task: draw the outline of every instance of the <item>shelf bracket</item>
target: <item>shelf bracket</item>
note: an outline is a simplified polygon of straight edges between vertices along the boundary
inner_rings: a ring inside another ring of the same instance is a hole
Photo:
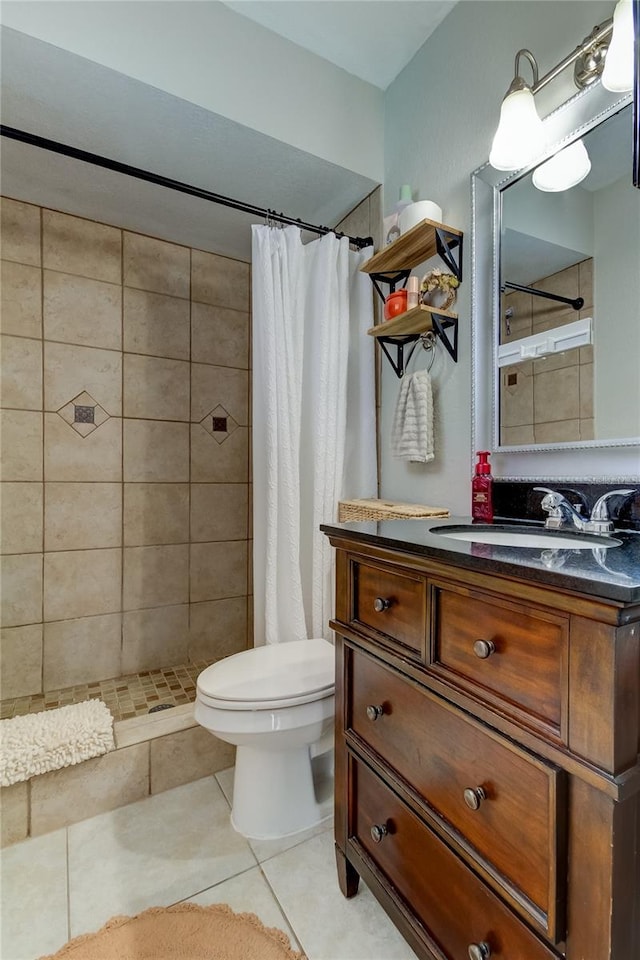
[[[420,337],[420,334],[412,334],[399,337],[388,337],[380,336],[376,338],[381,347],[388,359],[397,377],[402,378]],[[405,363],[404,358],[404,347],[409,344],[414,344]],[[392,345],[396,347],[396,357],[395,359],[387,348],[387,344]]]
[[[432,311],[431,313],[434,330],[455,363],[457,363],[458,355],[458,318],[453,319],[439,314]],[[444,330],[453,328],[453,343]]]
[[[441,227],[435,227],[436,243],[437,253],[460,283],[462,281],[462,269],[463,237],[452,233]],[[453,256],[452,251],[457,248],[457,258]]]
[[[403,286],[404,287],[411,272],[411,269],[403,269],[397,271],[386,273],[372,273],[369,275],[377,292],[383,301],[385,300],[387,295],[380,287],[378,283],[385,283],[389,285],[389,293],[395,292],[396,286],[400,281],[404,281]]]

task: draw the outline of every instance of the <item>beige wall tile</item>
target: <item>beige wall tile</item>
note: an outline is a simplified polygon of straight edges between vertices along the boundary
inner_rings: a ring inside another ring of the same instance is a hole
[[[192,250],[192,290],[191,297],[193,301],[248,311],[249,307],[250,279],[250,264],[198,250]]]
[[[124,412],[126,417],[135,418],[147,418],[157,420],[189,420],[190,372],[190,364],[184,361],[131,354],[124,354]]]
[[[112,417],[120,417],[122,409],[122,355],[118,352],[60,343],[45,342],[45,372],[44,385],[45,411],[57,411],[85,391]]]
[[[31,834],[37,836],[139,800],[149,794],[149,742],[133,745],[84,762],[80,764],[41,775],[31,780]]]
[[[49,553],[45,554],[44,569],[44,621],[53,621],[86,617],[120,611],[121,585],[121,549],[106,549]]]
[[[44,337],[49,340],[100,348],[119,350],[122,346],[122,289],[120,285],[64,273],[45,270],[43,274],[43,309]]]
[[[122,534],[122,488],[120,483],[101,483],[47,482],[45,486],[45,551],[87,549],[121,546]]]
[[[114,227],[73,216],[44,209],[43,214],[43,264],[45,268],[119,284],[121,280],[121,231]]]
[[[190,249],[179,245],[137,234],[125,232],[123,258],[125,286],[132,287],[183,298],[189,298],[190,288]]]
[[[533,376],[518,367],[503,367],[500,372],[501,379],[500,400],[501,411],[500,418],[501,426],[506,427],[522,426],[533,423]],[[516,383],[510,382],[515,377]],[[530,371],[530,363],[526,366]]]
[[[1,484],[0,499],[0,553],[21,553],[42,552],[43,544],[43,498],[42,483],[5,483]]]
[[[248,398],[248,373],[243,370],[193,363],[191,370],[191,394],[192,400],[191,419],[199,423],[204,417],[218,405],[222,405],[238,424],[247,425],[249,421]]]
[[[571,420],[562,420],[544,423],[536,423],[534,430],[536,443],[545,443],[568,442],[580,439],[580,421],[576,419]]]
[[[191,594],[190,598],[192,602],[242,596],[247,594],[247,545],[245,541],[226,542],[196,543],[191,545]]]
[[[234,540],[247,539],[247,516],[248,484],[201,484],[193,483],[191,489],[191,540],[198,541]]]
[[[534,296],[532,305],[533,331],[535,333],[572,322],[578,317],[576,311],[569,305]],[[533,284],[535,288],[566,297],[576,298],[580,295],[579,290],[579,271],[578,264],[573,266]]]
[[[248,645],[247,605],[244,596],[234,598],[192,603],[190,609],[190,634],[188,656],[191,662],[202,660],[213,662],[246,649]]]
[[[1,471],[2,479],[6,481],[42,481],[42,413],[26,411],[5,410],[0,413]]]
[[[593,376],[594,364],[582,364],[579,369],[580,410],[580,420],[593,419],[594,415]]]
[[[28,836],[29,822],[29,787],[27,782],[20,782],[0,789],[0,845],[4,847],[22,840]]]
[[[86,437],[80,435],[56,413],[46,413],[45,418],[45,461],[44,472],[46,481],[69,481],[88,482],[95,481],[116,482],[122,480],[122,419],[111,417]]]
[[[184,543],[189,541],[189,484],[141,483],[126,483],[124,487],[124,545],[130,546],[154,545],[172,543]]]
[[[3,333],[37,338],[42,336],[42,297],[41,292],[42,272],[39,267],[10,262],[3,260],[1,266],[0,291],[0,324]]]
[[[125,287],[123,291],[124,327],[124,350],[134,353],[186,360],[190,358],[190,301],[151,292]]]
[[[123,621],[122,674],[127,674],[183,664],[187,661],[187,653],[189,629],[189,604],[177,605],[125,612]]]
[[[593,419],[580,419],[580,440],[595,440],[595,425]]]
[[[189,581],[189,544],[124,548],[123,610],[130,610],[184,603],[188,601]]]
[[[1,607],[0,614],[2,626],[17,626],[42,622],[42,554],[7,555],[2,558],[2,576],[0,585]]]
[[[535,442],[534,431],[534,426],[531,424],[526,426],[508,427],[501,426],[501,443],[507,445],[513,445],[530,444]]]
[[[197,362],[246,369],[249,364],[249,317],[247,313],[226,308],[197,303],[192,304],[192,361]]]
[[[42,410],[42,341],[20,337],[2,336],[0,347],[1,368],[0,373],[0,405],[4,407],[31,410]]]
[[[501,343],[507,343],[531,335],[532,331],[532,295],[517,291],[501,296],[502,307],[501,312]],[[512,308],[513,314],[508,322],[505,315],[507,308]]]
[[[578,264],[579,278],[579,295],[584,299],[584,305],[577,315],[581,318],[593,316],[593,258],[588,258]]]
[[[544,357],[532,361],[534,376],[544,373],[549,373],[555,370],[578,365],[579,361],[579,349],[574,349],[561,352],[557,354]]]
[[[43,668],[44,690],[50,690],[80,684],[90,683],[121,676],[121,644],[122,618],[120,612],[106,615],[44,623]]]
[[[575,366],[536,375],[535,379],[534,402],[534,421],[536,425],[558,420],[573,420],[579,418],[579,366]]]
[[[132,482],[187,482],[189,478],[189,428],[187,424],[179,423],[126,419],[124,423],[124,480]]]
[[[37,266],[41,265],[40,226],[40,207],[3,197],[0,200],[0,233],[3,259]]]
[[[195,727],[190,729],[155,739],[150,742],[151,793],[156,794],[210,775],[233,765],[235,757],[235,748],[215,737],[202,727]]]
[[[195,482],[246,482],[248,478],[249,450],[249,429],[242,427],[238,428],[220,444],[199,424],[191,426],[191,479]]]
[[[0,644],[0,695],[3,700],[34,695],[42,692],[43,636],[43,625],[39,623],[2,629]]]

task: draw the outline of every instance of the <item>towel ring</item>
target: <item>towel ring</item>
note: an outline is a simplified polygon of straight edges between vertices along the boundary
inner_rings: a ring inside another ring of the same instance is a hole
[[[405,372],[409,365],[418,344],[422,343],[423,349],[432,352],[426,369],[429,373],[435,360],[436,350],[438,341],[435,333],[431,330],[421,334],[412,347],[405,365]]]

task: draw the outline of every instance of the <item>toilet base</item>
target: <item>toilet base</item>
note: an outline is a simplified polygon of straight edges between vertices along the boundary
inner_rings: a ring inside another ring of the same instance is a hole
[[[247,746],[237,746],[231,819],[234,829],[244,836],[253,839],[274,839],[297,833],[310,828],[331,816],[333,811],[333,796],[332,783],[325,777],[315,784],[309,746],[304,746],[284,751],[267,751]]]

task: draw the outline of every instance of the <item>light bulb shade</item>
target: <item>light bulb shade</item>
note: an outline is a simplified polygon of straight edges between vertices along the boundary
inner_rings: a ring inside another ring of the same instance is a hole
[[[536,110],[533,93],[526,87],[507,94],[502,104],[499,125],[494,138],[488,162],[496,169],[507,171],[517,170],[529,165],[533,161],[544,151],[545,142],[544,129]]]
[[[547,192],[559,192],[569,189],[582,181],[587,175],[591,168],[591,162],[587,151],[582,140],[578,140],[573,143],[536,168],[533,174],[533,184],[537,189]]]
[[[625,92],[633,89],[634,69],[634,33],[632,0],[619,0],[614,11],[612,38],[606,55],[602,77],[602,85],[608,90],[614,92]]]

